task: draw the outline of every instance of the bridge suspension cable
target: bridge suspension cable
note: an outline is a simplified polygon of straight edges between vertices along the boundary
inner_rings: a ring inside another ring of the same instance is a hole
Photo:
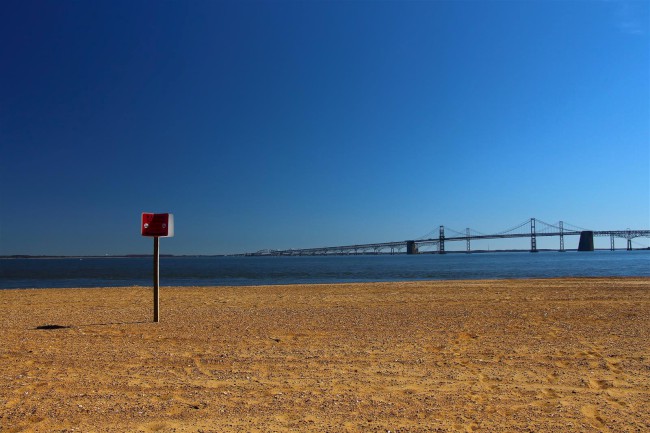
[[[450,232],[454,235],[460,237],[464,237],[467,235],[466,231],[461,232],[451,228],[445,226],[445,232]]]
[[[563,230],[563,222],[561,221],[556,224],[550,224],[538,219],[536,219],[537,228],[537,232],[540,233],[546,233],[557,232]],[[540,230],[540,226],[542,226],[541,228]]]
[[[482,232],[477,231],[479,230],[471,229],[470,227],[469,231],[471,236],[487,236],[487,234]]]
[[[436,228],[419,237],[415,238],[415,240],[425,240],[434,238],[435,236],[438,232],[438,228]]]
[[[577,226],[574,225],[566,222],[564,222],[565,229],[567,229],[575,231],[588,231],[588,229]]]
[[[508,234],[525,227],[527,229],[530,225],[531,220],[529,219],[509,229],[505,230],[501,232],[495,233],[495,235],[503,235]],[[525,230],[520,233],[525,233],[526,230]]]

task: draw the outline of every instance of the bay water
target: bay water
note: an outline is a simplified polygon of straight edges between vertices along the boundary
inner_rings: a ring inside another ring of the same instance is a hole
[[[569,277],[600,277],[617,276],[650,277],[650,251],[549,252],[529,253],[524,252],[502,253],[391,255],[262,257],[160,257],[160,286],[220,286],[399,281],[479,279],[511,279]],[[127,258],[56,258],[0,259],[0,289],[23,288],[43,288],[145,286],[152,286],[152,257],[131,257]]]

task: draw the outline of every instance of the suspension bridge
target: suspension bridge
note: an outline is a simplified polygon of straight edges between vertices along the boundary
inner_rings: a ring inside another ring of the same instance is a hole
[[[464,253],[472,253],[472,241],[499,239],[530,238],[530,252],[538,252],[537,243],[538,238],[547,237],[555,237],[559,239],[558,251],[565,252],[565,236],[579,236],[577,251],[594,251],[594,237],[610,237],[610,250],[615,250],[615,239],[620,238],[627,240],[626,250],[633,250],[633,239],[642,237],[650,238],[650,230],[590,230],[582,228],[560,221],[552,225],[535,218],[530,218],[522,223],[503,231],[492,234],[487,234],[468,228],[463,231],[459,231],[440,225],[439,228],[417,239],[389,242],[298,249],[276,250],[268,249],[246,254],[248,256],[290,256],[313,255],[381,254],[418,254],[423,247],[435,247],[434,253],[445,254],[447,244],[454,242],[465,243]]]

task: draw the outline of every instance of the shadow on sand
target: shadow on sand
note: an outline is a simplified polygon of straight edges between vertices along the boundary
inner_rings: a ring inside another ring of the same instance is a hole
[[[99,323],[83,324],[74,326],[68,325],[48,324],[35,327],[34,330],[52,330],[76,328],[98,326],[124,325],[154,323],[149,321],[134,321],[132,322],[117,322]]]
[[[66,326],[53,324],[49,324],[45,325],[40,325],[33,329],[38,330],[48,330],[65,329],[70,328],[70,326]]]

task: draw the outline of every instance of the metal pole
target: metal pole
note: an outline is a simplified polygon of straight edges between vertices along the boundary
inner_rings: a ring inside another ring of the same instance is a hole
[[[159,322],[159,237],[155,236],[154,239],[153,267],[153,322]]]

